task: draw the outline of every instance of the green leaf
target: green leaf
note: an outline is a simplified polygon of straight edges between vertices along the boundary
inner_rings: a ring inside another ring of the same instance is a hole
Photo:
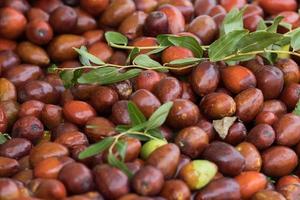
[[[118,153],[120,156],[122,160],[123,163],[125,158],[127,147],[127,142],[120,140],[116,143],[116,148]]]
[[[159,128],[165,121],[173,105],[173,102],[167,102],[158,108],[150,117],[147,122],[146,129],[149,130]]]
[[[80,78],[78,78],[78,82],[84,84],[99,83],[97,84],[104,85],[111,84],[130,79],[139,75],[142,70],[140,69],[132,69],[125,72],[120,73],[118,68],[112,67],[101,67],[103,68],[94,69],[87,73],[82,74]]]
[[[63,82],[65,88],[69,88],[73,86],[74,85],[73,81],[74,75],[74,70],[65,70],[61,72],[60,71],[60,75],[59,73],[61,79]]]
[[[141,124],[145,122],[146,122],[146,118],[140,110],[136,105],[136,104],[131,101],[129,101],[128,104],[128,110],[131,121],[131,122],[133,126]]]
[[[108,163],[112,166],[117,168],[124,172],[129,178],[132,178],[133,176],[132,172],[129,170],[125,163],[119,160],[111,153],[109,153],[108,156]]]
[[[210,61],[214,62],[223,60],[226,57],[235,53],[237,49],[237,45],[241,39],[241,38],[245,36],[248,32],[247,30],[236,30],[238,31],[233,31],[221,37],[213,43],[210,46],[209,50],[208,50]]]
[[[266,30],[267,28],[267,26],[264,20],[262,19],[261,19],[258,24],[257,27],[256,31],[257,29],[257,31]]]
[[[203,50],[199,43],[195,38],[188,36],[169,36],[168,39],[173,45],[183,47],[190,49],[193,53],[195,57],[200,58],[203,56]]]
[[[105,64],[102,60],[92,54],[91,55],[88,51],[87,53],[87,48],[83,46],[79,49],[77,48],[73,48],[80,56],[80,61],[81,61],[83,65],[89,65],[87,66],[91,65],[90,62],[95,63],[93,64],[101,65]]]
[[[124,132],[128,131],[131,127],[130,125],[117,125],[115,128],[116,131],[121,133]]]
[[[79,154],[79,159],[84,159],[98,154],[102,152],[108,148],[109,148],[112,143],[113,143],[114,139],[113,137],[106,137],[100,141],[92,145],[91,145],[86,149]]]
[[[164,46],[160,47],[156,49],[150,51],[146,53],[146,55],[150,55],[159,53],[166,49],[168,46]]]
[[[167,46],[172,46],[172,44],[169,40],[169,37],[173,37],[173,35],[169,34],[161,34],[156,37],[158,43],[162,46],[169,47]]]
[[[300,29],[296,29],[298,30],[294,32],[293,33],[291,36],[291,47],[292,47],[294,51],[296,51],[300,49]]]
[[[269,32],[276,33],[279,25],[282,20],[284,17],[282,16],[277,16],[274,20],[271,26],[268,27],[266,31]]]
[[[227,14],[223,21],[221,28],[221,35],[227,34],[233,31],[242,30],[244,30],[243,21],[243,14],[245,10],[245,8],[239,11],[237,8],[234,8]]]
[[[205,59],[203,58],[183,58],[185,59],[180,59],[174,60],[167,64],[170,65],[191,65],[197,63],[198,63],[203,60]]]
[[[47,72],[50,73],[55,73],[58,67],[56,66],[58,65],[52,64],[51,66],[47,68]]]
[[[4,144],[8,139],[7,134],[4,134],[0,132],[0,144]]]
[[[164,139],[164,137],[161,132],[160,129],[156,128],[157,129],[152,129],[146,132],[149,134],[152,136],[153,136],[159,139]]]
[[[111,31],[107,31],[105,34],[105,38],[108,43],[111,44],[111,43],[115,44],[122,45],[126,46],[128,44],[128,40],[127,37],[122,34],[118,32]]]
[[[139,55],[133,60],[134,65],[135,64],[138,65],[145,67],[151,68],[158,71],[167,72],[168,70],[163,68],[163,66],[158,62],[152,59],[147,55],[143,54]]]
[[[300,116],[300,98],[293,112],[294,114]]]
[[[237,45],[239,52],[246,53],[244,52],[258,51],[263,50],[273,44],[274,44],[282,39],[283,39],[283,35],[276,33],[267,32],[263,31],[256,31],[258,32],[253,32],[244,36],[238,43]]]
[[[133,132],[140,131],[144,129],[145,129],[145,128],[147,124],[147,122],[141,124],[139,124],[132,127],[127,131],[129,132]]]
[[[141,141],[147,141],[151,139],[148,137],[149,136],[137,134],[131,133],[127,134],[128,138],[129,137],[135,138]]]
[[[133,58],[139,53],[140,53],[140,49],[136,47],[134,47],[130,52],[127,58],[126,63],[130,63]]]

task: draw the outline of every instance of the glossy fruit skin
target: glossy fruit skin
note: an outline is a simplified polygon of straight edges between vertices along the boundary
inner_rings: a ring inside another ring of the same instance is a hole
[[[213,19],[213,18],[207,15],[203,15],[195,18],[189,25],[187,29],[187,31],[195,34],[203,43],[205,45],[211,44],[217,35],[217,25]]]
[[[9,177],[13,175],[19,171],[20,167],[18,161],[14,159],[0,156],[0,177]]]
[[[44,66],[49,64],[50,60],[45,50],[38,46],[30,42],[21,42],[17,47],[17,52],[20,57],[24,63],[25,62],[31,64],[40,66]]]
[[[298,158],[295,152],[291,149],[287,147],[281,146],[275,146],[268,149],[262,153],[263,164],[263,168],[262,168],[265,175],[272,176],[278,177],[290,174],[298,164]]]
[[[163,175],[160,170],[159,170],[154,167],[150,166],[146,166],[142,168],[135,174],[135,175],[132,181],[133,187],[136,192],[141,195],[146,196],[152,196],[157,195],[160,191],[163,185],[164,181]]]
[[[205,150],[203,153],[204,158],[217,164],[219,170],[222,174],[230,176],[235,176],[239,174],[245,167],[245,160],[243,156],[233,147],[227,143],[221,142],[215,141],[217,142],[212,142]]]
[[[267,180],[266,176],[262,174],[263,173],[248,171],[250,172],[243,172],[234,179],[239,183],[241,191],[241,197],[247,199],[251,197],[257,192],[264,189],[265,188],[267,184]]]
[[[165,103],[169,101],[172,101],[179,98],[181,94],[182,90],[180,83],[176,78],[172,77],[168,77],[161,79],[156,85],[154,89],[154,95],[161,101],[159,102]]]
[[[110,111],[113,104],[118,101],[118,95],[116,92],[116,91],[109,87],[103,86],[99,86],[91,95],[90,99],[93,106],[97,111],[99,113],[107,113]]]
[[[275,140],[275,132],[273,128],[270,125],[266,124],[258,124],[251,129],[247,136],[247,138],[246,140],[254,145],[260,150],[265,149],[271,146]]]
[[[204,188],[197,193],[195,199],[198,200],[221,199],[225,198],[228,199],[233,200],[237,200],[241,199],[240,187],[238,183],[234,179],[223,177],[225,178],[220,178],[212,181]]]
[[[279,179],[276,183],[276,190],[279,190],[287,185],[294,184],[298,184],[300,180],[298,179],[300,178],[295,175],[286,175],[288,176],[284,176]]]
[[[8,120],[4,110],[1,106],[0,108],[0,132],[5,132],[7,128],[8,124]]]
[[[236,65],[232,66],[230,66],[223,69],[221,71],[222,80],[223,80],[225,87],[235,94],[239,93],[244,90],[256,86],[256,79],[253,73],[248,69],[242,66]]]
[[[208,14],[211,10],[212,9],[217,5],[217,1],[215,0],[196,0],[194,4],[195,10],[196,17],[197,16],[205,14]]]
[[[32,142],[37,142],[42,136],[44,129],[44,127],[40,120],[35,117],[31,116],[25,116],[16,121],[16,122],[13,127],[12,134],[13,137],[20,137],[25,138],[31,141]]]
[[[17,94],[16,88],[15,88],[14,84],[7,79],[5,78],[0,78],[0,101],[3,101],[16,100]]]
[[[105,164],[101,165],[99,165],[94,168],[93,172],[95,179],[95,181],[97,188],[104,196],[105,198],[110,199],[115,199],[120,197],[128,193],[129,193],[129,182],[128,178],[123,172],[118,169]],[[114,184],[117,182],[119,184]]]
[[[183,166],[179,173],[179,177],[188,185],[191,190],[198,190],[206,186],[213,178],[216,174],[218,170],[217,166],[213,163],[209,161],[205,160],[194,160],[189,163]]]
[[[139,76],[136,77],[134,81],[136,81],[135,82],[134,86],[136,90],[141,89],[145,89],[151,92],[153,92],[157,84],[161,79],[159,73],[153,70],[144,70],[146,71],[142,71]]]
[[[86,127],[85,130],[86,135],[93,141],[98,141],[103,138],[109,136],[115,135],[116,133],[115,129],[114,128],[114,124],[110,121],[107,119],[103,117],[91,117],[86,123],[87,127],[88,125],[93,126],[97,126],[92,128]]]
[[[282,70],[283,74],[284,80],[285,85],[288,85],[292,83],[299,83],[300,77],[300,72],[298,64],[293,60],[291,59],[281,59],[277,61],[276,66],[277,67]]]
[[[176,34],[184,31],[185,27],[185,23],[183,14],[182,14],[178,8],[170,4],[166,4],[159,7],[158,10],[162,12],[167,16],[169,33],[174,34]]]
[[[220,75],[216,65],[210,62],[201,62],[193,71],[191,77],[191,83],[194,90],[198,95],[203,96],[210,93],[215,91],[216,90],[219,83],[220,77]]]
[[[180,151],[176,144],[170,143],[169,143],[158,148],[150,154],[145,163],[151,165],[159,169],[163,174],[165,178],[170,178],[175,174],[177,166],[179,162],[179,159]]]
[[[0,155],[6,157],[15,159],[19,159],[24,156],[28,155],[32,147],[32,145],[30,141],[26,139],[22,138],[12,138],[12,139],[7,141],[3,144],[0,147]]]
[[[270,190],[262,190],[258,192],[253,195],[252,199],[255,200],[268,200],[266,199],[271,198],[275,200],[285,200],[285,197],[278,192]]]
[[[293,110],[295,108],[299,98],[300,98],[300,84],[295,83],[291,83],[290,85],[285,86],[284,90],[282,91],[280,100],[287,106],[288,110]]]
[[[184,99],[177,99],[173,101],[173,105],[170,111],[166,121],[169,126],[176,129],[184,128],[186,127],[195,125],[198,121],[200,116],[199,108],[192,102],[188,100]]]
[[[38,186],[34,192],[34,195],[39,198],[53,199],[57,199],[64,198],[67,196],[67,192],[65,187],[62,182],[59,181],[55,179],[37,179],[38,183],[37,182]]]
[[[261,168],[262,164],[262,159],[260,154],[257,148],[252,144],[248,142],[242,142],[236,146],[236,148],[241,154],[244,157],[245,161],[245,166],[244,171],[255,171],[259,172]]]
[[[81,132],[77,131],[72,131],[74,132],[67,132],[58,136],[54,142],[61,144],[70,149],[78,145],[88,145],[88,140],[86,136],[86,135]]]
[[[123,20],[123,21],[120,25],[118,30],[123,34],[130,39],[134,39],[142,35],[143,35],[142,29],[143,31],[143,26],[145,22],[147,16],[146,13],[145,13],[141,11],[136,11]]]
[[[61,6],[57,8],[52,12],[51,13],[49,20],[51,27],[53,27],[54,31],[58,33],[64,33],[71,32],[71,31],[75,26],[77,22],[77,14],[74,9],[68,6]]]
[[[262,92],[264,96],[264,99],[273,99],[278,97],[283,88],[284,82],[283,72],[279,69],[273,66],[266,66],[260,70],[255,74],[257,82],[257,88],[259,88]]]
[[[277,144],[287,146],[292,146],[296,144],[300,141],[300,117],[296,115],[291,113],[292,114],[288,114],[284,115],[275,123],[274,128],[274,129],[276,133],[276,140]]]
[[[172,179],[174,180],[169,180],[165,181],[165,182],[162,189],[159,195],[168,200],[177,199],[187,200],[190,199],[191,195],[191,193],[187,185],[182,181],[178,179]]]
[[[14,51],[10,50],[1,50],[1,47],[0,49],[0,63],[1,73],[3,73],[7,70],[11,68],[16,65],[20,64],[20,59],[19,57]],[[1,45],[1,40],[0,43]]]
[[[125,18],[134,12],[136,8],[134,2],[131,0],[117,0],[108,5],[106,9],[104,11],[101,17],[99,22],[104,25],[115,27],[119,25],[122,21]]]
[[[97,15],[104,11],[107,6],[109,5],[109,1],[107,0],[97,0],[95,1],[91,0],[80,0],[80,6],[88,12],[93,15]]]
[[[281,1],[279,0],[274,1],[270,0],[259,0],[258,3],[264,10],[266,12],[270,14],[277,14],[281,12],[282,11],[295,11],[297,8],[297,2],[294,0]]]
[[[19,37],[23,32],[25,29],[27,22],[27,21],[25,17],[22,13],[15,9],[10,7],[0,8],[0,35],[5,38],[8,39],[15,39]]]
[[[136,91],[131,95],[130,100],[132,100],[146,117],[150,117],[151,115],[161,104],[157,98],[157,97],[147,90],[143,89],[140,89]]]
[[[235,96],[234,100],[236,104],[236,114],[238,118],[244,122],[249,122],[254,119],[259,112],[260,112],[263,107],[263,101],[264,99],[262,91],[256,88],[250,88],[243,91],[236,96]]]
[[[255,119],[255,123],[258,124],[267,124],[272,126],[278,119],[278,117],[272,112],[267,111],[263,111],[259,113],[258,113]]]
[[[209,138],[207,134],[200,128],[196,126],[192,126],[183,129],[178,133],[175,139],[175,143],[179,146],[181,152],[192,158],[195,158],[199,156],[208,145],[209,141]]]
[[[199,105],[201,110],[204,115],[211,119],[220,119],[224,117],[229,117],[233,115],[235,113],[236,109],[236,104],[233,98],[225,93],[221,93],[215,92],[216,93],[211,93],[203,97]]]
[[[96,114],[95,110],[88,104],[82,101],[71,101],[67,103],[66,103],[63,108],[63,113],[64,115],[69,121],[79,125],[85,125],[86,123],[90,118],[95,116]]]
[[[234,8],[241,8],[246,4],[246,0],[221,0],[220,3],[228,12]]]
[[[95,19],[88,13],[81,9],[77,7],[78,8],[74,8],[77,14],[77,24],[76,22],[75,30],[71,30],[71,31],[76,33],[77,34],[83,34],[87,31],[91,31],[97,28],[97,23],[96,19]]]
[[[297,184],[290,184],[280,189],[279,191],[285,198],[286,199],[295,199],[299,197],[300,193],[300,186]]]
[[[20,193],[18,188],[15,182],[12,180],[8,178],[1,178],[0,181],[0,198],[4,200],[8,200],[15,199],[20,197]]]
[[[74,52],[73,47],[80,48],[80,46],[85,45],[85,38],[83,37],[71,34],[63,34],[54,38],[49,44],[48,49],[48,53],[51,59],[52,59],[56,61],[62,61],[71,60],[77,57],[77,55],[75,51]]]
[[[224,140],[225,142],[230,144],[232,145],[236,145],[243,141],[246,137],[247,133],[247,130],[245,126],[242,122],[236,122],[229,128],[228,133]]]
[[[66,165],[62,168],[58,176],[58,179],[63,182],[66,187],[66,189],[70,192],[74,194],[78,194],[90,191],[93,187],[93,179],[91,171],[84,165],[83,164],[74,162]]]
[[[158,148],[166,144],[167,144],[167,142],[163,140],[153,140],[155,139],[147,141],[144,145],[143,143],[143,145],[140,152],[141,158],[145,160]]]
[[[144,27],[143,29],[146,36],[155,37],[160,34],[167,34],[169,31],[169,24],[168,19],[166,14],[160,11],[153,11],[155,12],[151,12],[147,17],[145,21]]]

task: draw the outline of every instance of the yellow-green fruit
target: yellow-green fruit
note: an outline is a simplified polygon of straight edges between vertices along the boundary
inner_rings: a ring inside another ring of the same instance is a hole
[[[278,58],[281,59],[290,58],[290,54],[284,53],[278,53]],[[279,50],[284,51],[289,51],[290,47],[290,45],[286,45],[284,46]]]
[[[152,140],[151,140],[147,142],[142,146],[141,153],[141,158],[145,160],[146,159],[147,159],[152,152],[161,146],[165,145],[166,144],[168,143],[164,140],[154,139]]]
[[[197,190],[202,188],[208,184],[214,177],[216,174],[218,170],[217,165],[212,162],[205,160],[194,160],[183,167],[180,172],[180,178],[188,185],[191,190]]]

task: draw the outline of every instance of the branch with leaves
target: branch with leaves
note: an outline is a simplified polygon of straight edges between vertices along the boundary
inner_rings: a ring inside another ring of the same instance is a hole
[[[96,143],[90,146],[79,154],[79,159],[84,159],[98,154],[103,152],[107,150],[108,154],[107,159],[109,164],[120,169],[130,177],[132,176],[132,174],[124,162],[127,146],[126,142],[123,141],[122,138],[127,137],[133,137],[138,139],[142,141],[153,140],[164,140],[159,128],[165,121],[174,102],[168,102],[162,105],[152,114],[148,120],[146,118],[136,105],[130,101],[128,103],[128,110],[131,121],[131,125],[119,125],[115,128],[119,133],[118,135],[107,137]],[[115,155],[114,150],[116,150],[118,156]]]
[[[53,65],[49,68],[49,72],[58,72],[66,87],[70,87],[77,83],[84,84],[95,84],[106,85],[130,79],[139,75],[142,70],[150,69],[162,72],[168,72],[168,70],[179,70],[194,67],[204,60],[208,60],[212,62],[224,61],[228,64],[234,64],[252,59],[257,55],[264,57],[271,65],[276,61],[279,54],[287,54],[300,57],[300,54],[296,51],[300,50],[300,27],[291,31],[291,25],[286,23],[282,22],[283,17],[279,16],[272,21],[260,21],[256,32],[250,32],[243,27],[243,16],[244,10],[233,9],[225,18],[221,27],[219,38],[209,46],[201,46],[195,38],[188,36],[179,36],[167,34],[163,34],[156,37],[158,45],[154,46],[139,47],[128,45],[128,39],[123,35],[117,32],[113,32],[109,31],[105,33],[106,40],[111,47],[126,50],[130,50],[127,60],[127,65],[124,66],[106,63],[88,52],[86,47],[82,46],[80,49],[74,48],[78,52],[80,61],[83,66],[74,68],[59,68]],[[193,58],[178,59],[168,63],[161,64],[155,60],[151,59],[150,55],[155,54],[159,54],[164,50],[171,46],[181,46],[189,49],[195,54]],[[278,26],[283,26],[290,31],[284,34],[277,33]],[[291,47],[292,51],[287,51],[281,49],[288,45]],[[145,54],[140,54],[144,49],[152,50]],[[84,69],[89,69],[89,72],[84,73]],[[206,57],[202,56],[209,55]]]

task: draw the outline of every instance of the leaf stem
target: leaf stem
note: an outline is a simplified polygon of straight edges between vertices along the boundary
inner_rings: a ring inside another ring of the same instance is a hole
[[[141,50],[150,50],[162,48],[166,47],[164,46],[159,46],[161,45],[153,46],[147,46],[143,47],[135,46],[120,45],[113,43],[109,43],[110,46],[116,48],[122,49],[126,49],[131,50],[135,48],[139,48]]]

